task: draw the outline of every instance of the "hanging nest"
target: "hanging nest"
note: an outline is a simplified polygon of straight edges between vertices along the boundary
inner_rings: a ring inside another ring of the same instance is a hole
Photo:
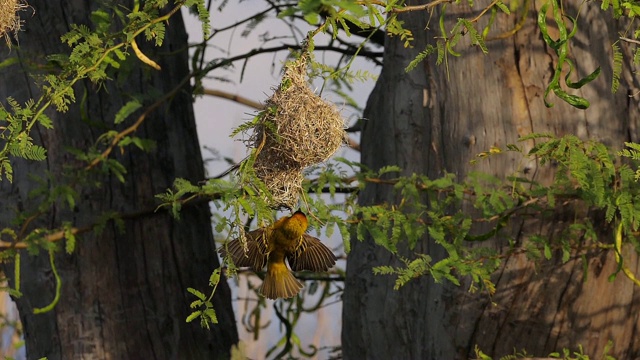
[[[266,110],[261,113],[260,121],[249,140],[249,146],[259,150],[254,165],[257,175],[265,184],[271,193],[274,207],[295,208],[302,190],[303,168],[325,161],[336,152],[345,139],[345,124],[336,106],[326,102],[309,89],[306,78],[307,56],[303,56],[288,65],[280,85],[265,105]]]
[[[266,167],[255,167],[257,175],[267,187],[271,195],[269,198],[265,197],[272,207],[277,208],[286,207],[292,209],[296,206],[303,189],[302,184],[304,177],[300,169],[278,170],[270,169]]]

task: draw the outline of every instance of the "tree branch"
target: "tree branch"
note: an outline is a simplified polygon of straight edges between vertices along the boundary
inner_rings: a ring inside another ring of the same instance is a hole
[[[125,220],[157,215],[159,210],[160,210],[167,214],[169,210],[164,208],[150,208],[139,211],[120,215],[121,216],[116,216],[116,218]],[[5,241],[0,239],[0,251],[11,249],[24,249],[28,248],[29,244],[21,240],[21,236],[15,241]],[[43,239],[48,242],[56,242],[65,239],[65,230],[58,230],[44,236]],[[86,233],[92,230],[102,222],[96,222],[87,226],[81,227],[72,227],[69,231],[74,235]],[[191,199],[190,201],[182,203],[182,206],[195,206],[202,203],[211,201],[210,199],[201,197],[196,199]],[[39,229],[33,230],[38,231]]]
[[[192,76],[190,75],[184,78],[177,86],[168,93],[163,96],[146,109],[143,114],[139,116],[135,123],[123,131],[116,134],[108,147],[104,150],[100,156],[96,158],[88,165],[83,170],[89,170],[97,165],[108,157],[112,151],[124,137],[136,131],[138,127],[142,124],[148,115],[159,107],[164,104],[183,88],[188,83]]]
[[[631,43],[638,45],[640,45],[640,41],[624,37],[619,37],[619,39],[626,42]]]
[[[293,49],[298,50],[302,49],[302,46],[296,45],[289,45],[286,44],[274,47],[253,49],[247,53],[228,58],[218,59],[221,61],[213,63],[211,62],[206,67],[202,69],[202,72],[207,73],[217,68],[230,65],[234,62],[250,58],[256,55],[266,53],[271,53]],[[358,52],[358,56],[362,56],[371,60],[377,65],[382,66],[382,62],[377,59],[383,57],[383,52],[376,52],[365,50]],[[356,55],[356,49],[345,49],[328,46],[315,46],[314,49],[321,51],[332,51],[349,55]]]
[[[400,8],[395,8],[390,10],[389,13],[400,13],[425,10],[429,9],[443,3],[450,3],[453,1],[451,0],[435,0],[431,2],[426,4],[421,5],[407,6]]]
[[[262,110],[265,108],[264,105],[256,101],[243,97],[239,95],[233,94],[219,90],[211,89],[206,89],[203,90],[203,94],[222,98],[233,101],[246,106],[251,107],[257,110]]]

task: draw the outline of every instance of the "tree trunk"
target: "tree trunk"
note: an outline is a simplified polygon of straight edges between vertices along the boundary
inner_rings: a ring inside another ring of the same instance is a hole
[[[114,80],[98,86],[87,81],[75,87],[77,102],[64,114],[47,110],[55,125],[53,130],[37,129],[31,134],[35,141],[48,149],[48,159],[42,162],[15,161],[13,182],[0,181],[0,228],[10,226],[17,210],[34,211],[42,198],[30,197],[29,193],[40,186],[50,189],[75,171],[80,174],[73,184],[81,195],[74,210],[70,210],[60,203],[38,215],[27,230],[37,226],[59,228],[66,220],[79,229],[94,224],[108,211],[123,215],[123,232],[114,221],[108,221],[102,231],[87,232],[79,236],[76,252],[70,255],[60,251],[56,253],[55,263],[62,282],[60,301],[51,312],[34,316],[33,310],[47,305],[54,297],[55,283],[47,252],[42,250],[38,256],[22,255],[21,272],[22,298],[16,299],[24,328],[28,358],[71,359],[87,358],[110,359],[205,359],[228,358],[231,345],[237,342],[237,333],[227,281],[221,280],[213,300],[219,323],[210,330],[202,329],[197,321],[185,323],[194,297],[186,292],[188,286],[206,291],[210,274],[219,264],[212,235],[209,207],[206,203],[184,207],[177,221],[164,210],[154,211],[157,205],[154,195],[165,191],[177,176],[196,182],[205,178],[196,131],[189,82],[174,96],[148,115],[143,123],[132,136],[155,141],[156,149],[146,153],[133,146],[115,150],[111,156],[121,162],[127,169],[124,183],[103,171],[95,170],[89,176],[82,175],[83,164],[66,150],[70,147],[86,150],[97,143],[97,136],[114,127],[114,115],[134,95],[168,94],[189,75],[187,38],[180,12],[168,21],[165,40],[161,48],[145,44],[143,36],[137,37],[143,52],[162,66],[162,71],[155,71],[132,55],[112,76]],[[47,54],[69,53],[69,47],[61,45],[60,36],[68,31],[70,23],[89,24],[89,15],[100,2],[31,0],[29,4],[35,11],[34,17],[26,17],[25,31],[20,33],[20,44],[11,51],[3,50],[3,58],[18,57],[19,64],[4,69],[0,75],[0,98],[13,97],[22,102],[39,94],[32,76]],[[131,125],[142,111],[138,111],[134,117],[115,127],[120,131]],[[156,99],[147,98],[145,107]],[[98,142],[101,152],[105,143]],[[113,2],[114,6],[124,6],[119,2]],[[11,275],[11,264],[6,270]]]
[[[471,168],[469,161],[490,147],[516,143],[518,137],[532,133],[574,134],[583,139],[597,139],[614,148],[621,148],[624,141],[638,141],[637,125],[638,111],[637,97],[627,97],[638,86],[626,63],[619,92],[611,94],[611,46],[619,28],[595,3],[585,3],[579,18],[578,34],[571,42],[571,57],[576,60],[581,77],[602,66],[601,77],[577,92],[591,101],[591,107],[585,111],[574,109],[551,94],[548,99],[556,105],[547,109],[543,102],[544,89],[550,80],[556,57],[543,41],[535,22],[541,2],[533,2],[524,27],[506,40],[488,42],[489,54],[484,56],[477,47],[467,48],[459,59],[449,55],[447,73],[444,66],[435,66],[435,54],[408,74],[403,69],[428,44],[435,45],[435,28],[439,13],[416,12],[400,16],[415,37],[415,48],[404,48],[400,38],[388,38],[385,47],[384,68],[367,105],[362,140],[362,163],[373,169],[395,164],[403,168],[405,174],[421,173],[433,178],[452,172],[462,181],[470,170],[502,176],[515,174],[547,182],[553,168],[535,163],[519,164],[514,155],[494,157]],[[615,341],[611,354],[621,359],[640,358],[640,292],[636,291],[632,282],[621,275],[612,283],[606,280],[617,269],[613,252],[595,254],[590,260],[587,281],[583,282],[582,262],[577,258],[566,263],[546,262],[538,269],[521,254],[508,257],[493,279],[498,288],[494,297],[466,292],[466,285],[436,284],[428,277],[412,280],[398,291],[393,290],[394,278],[372,275],[371,267],[382,265],[401,265],[389,252],[369,240],[355,242],[348,257],[343,312],[343,352],[345,359],[466,359],[473,356],[475,347],[496,358],[524,349],[537,356],[582,344],[587,354],[600,357],[608,340]],[[535,233],[555,237],[578,209],[565,209],[556,221],[546,222],[512,219],[510,233],[518,243]],[[399,201],[390,188],[383,185],[368,185],[359,198],[363,205]],[[427,253],[436,261],[445,255],[443,249],[426,238],[415,250],[401,249],[402,254]],[[498,16],[493,36],[514,29],[516,17]],[[636,252],[630,247],[624,250],[625,264],[637,274],[640,267]],[[456,18],[478,13],[484,3],[464,14],[449,5],[446,23],[450,25]],[[603,241],[612,237],[610,229],[602,228]],[[500,248],[506,245],[505,241],[494,240],[491,245]],[[571,5],[564,3],[568,14],[575,15],[577,10],[567,10]],[[527,152],[534,144],[530,142],[524,145]],[[480,20],[480,29],[489,20]]]

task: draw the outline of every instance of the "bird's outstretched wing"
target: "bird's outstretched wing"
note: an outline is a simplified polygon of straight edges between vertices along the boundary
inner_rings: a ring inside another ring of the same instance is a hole
[[[287,254],[287,258],[290,266],[293,271],[299,271],[306,270],[314,272],[322,272],[326,271],[334,265],[337,259],[331,250],[320,241],[319,239],[304,233],[300,244],[294,253]]]
[[[242,243],[239,239],[234,239],[219,249],[220,254],[224,257],[229,255],[236,267],[250,267],[254,272],[262,271],[266,265],[268,256],[267,247],[268,242],[266,237],[268,232],[266,228],[260,228],[247,233],[246,235],[247,241],[247,252],[245,253]]]

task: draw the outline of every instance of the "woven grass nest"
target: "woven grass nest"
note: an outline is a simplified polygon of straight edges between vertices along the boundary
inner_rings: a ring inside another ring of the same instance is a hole
[[[16,35],[21,26],[21,21],[17,13],[17,12],[28,7],[27,4],[20,0],[0,0],[0,36],[3,36],[9,47],[11,44],[10,39],[10,35]]]
[[[249,146],[259,150],[254,166],[257,176],[265,183],[271,194],[271,206],[275,208],[293,208],[297,205],[302,189],[303,171],[306,167],[325,161],[338,150],[345,138],[345,124],[336,106],[325,101],[309,89],[306,76],[307,56],[303,56],[288,65],[280,85],[265,104],[266,110],[260,114],[261,118],[249,140]]]

